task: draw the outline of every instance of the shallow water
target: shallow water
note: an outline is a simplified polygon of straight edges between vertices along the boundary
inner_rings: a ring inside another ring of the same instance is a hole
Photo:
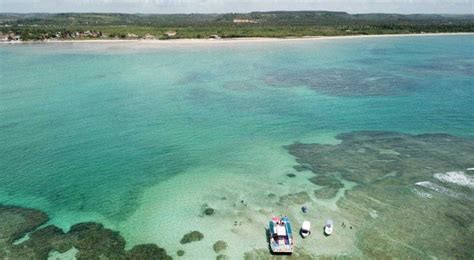
[[[222,254],[237,258],[254,249],[266,249],[265,224],[272,214],[289,214],[297,226],[305,217],[299,211],[300,204],[311,203],[311,219],[316,227],[327,219],[360,221],[356,208],[357,200],[346,200],[348,210],[340,210],[345,190],[357,189],[365,181],[343,175],[335,175],[344,186],[332,199],[318,199],[313,192],[318,186],[307,180],[315,175],[307,169],[299,172],[293,167],[299,165],[284,147],[295,142],[337,144],[336,134],[363,130],[411,133],[446,133],[470,140],[474,139],[474,36],[438,36],[311,40],[306,41],[210,44],[178,44],[174,46],[156,46],[138,43],[14,45],[0,46],[0,172],[0,203],[37,208],[45,211],[52,217],[51,222],[67,230],[72,224],[83,221],[97,221],[122,232],[129,246],[139,243],[157,243],[174,256],[180,248],[186,252],[183,258],[207,258],[217,256],[211,246],[218,240],[225,240],[229,246]],[[317,232],[310,240],[297,240],[298,245],[309,253],[317,255],[346,254],[359,256],[367,245],[358,243],[366,230],[341,229],[338,235],[327,239]],[[416,182],[429,181],[451,191],[464,194],[472,201],[472,173],[464,169],[432,169],[431,175],[462,170],[469,185],[457,185],[449,174],[439,183],[436,178],[411,181],[412,196],[431,191],[417,187]],[[178,242],[186,232],[198,230],[205,234],[202,241],[182,245]],[[293,202],[280,203],[280,196],[307,192],[309,196],[290,197]],[[216,210],[212,217],[201,214],[204,203]],[[399,176],[389,170],[380,178],[386,181]],[[381,189],[384,181],[371,183],[370,189]],[[467,224],[468,236],[474,231],[472,222]],[[396,153],[391,145],[387,145],[386,154]],[[438,253],[427,246],[416,250]],[[463,156],[471,155],[468,148]],[[465,203],[454,200],[450,203]]]

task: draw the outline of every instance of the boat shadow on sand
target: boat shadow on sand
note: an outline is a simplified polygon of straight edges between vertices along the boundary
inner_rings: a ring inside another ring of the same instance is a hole
[[[330,236],[330,234],[327,234],[325,231],[325,226],[322,227],[322,232],[324,236],[325,238],[326,236],[326,238]]]

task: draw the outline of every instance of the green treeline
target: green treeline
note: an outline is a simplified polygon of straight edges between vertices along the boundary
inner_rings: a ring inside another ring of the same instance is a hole
[[[274,12],[231,13],[225,14],[103,14],[99,13],[23,14],[0,14],[0,31],[4,36],[19,35],[22,40],[39,40],[55,38],[60,39],[122,38],[156,38],[160,39],[177,38],[207,38],[212,35],[218,35],[223,38],[246,37],[286,37],[376,34],[424,33],[451,32],[474,32],[474,15],[447,15],[425,14],[404,15],[396,14],[350,14],[342,12],[310,11],[282,11]]]

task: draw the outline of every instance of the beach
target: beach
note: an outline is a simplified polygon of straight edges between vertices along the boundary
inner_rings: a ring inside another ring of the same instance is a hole
[[[391,34],[369,35],[357,35],[335,36],[311,36],[295,37],[281,38],[259,37],[247,37],[231,38],[209,39],[169,39],[165,40],[151,39],[95,39],[73,40],[55,40],[16,42],[19,43],[129,43],[164,44],[187,44],[198,43],[202,44],[207,43],[215,44],[230,43],[239,43],[252,42],[256,43],[261,42],[296,41],[309,40],[328,40],[341,39],[364,38],[393,37],[403,37],[426,36],[444,36],[467,35],[474,35],[474,33],[461,33],[433,33],[411,34]]]

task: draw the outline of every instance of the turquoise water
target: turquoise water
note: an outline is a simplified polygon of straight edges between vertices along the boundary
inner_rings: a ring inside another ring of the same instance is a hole
[[[279,188],[284,194],[312,184],[294,180],[286,182],[284,175],[297,163],[282,147],[295,141],[334,143],[335,134],[359,130],[384,130],[408,133],[446,133],[470,139],[474,137],[474,37],[470,35],[456,36],[395,37],[263,42],[201,43],[166,45],[142,43],[105,43],[0,45],[0,203],[32,207],[47,211],[52,217],[52,222],[66,229],[73,223],[89,220],[99,221],[122,232],[129,243],[156,242],[173,251],[183,232],[174,234],[176,222],[196,217],[203,201],[218,203],[212,196],[222,191],[215,187],[232,183],[233,195],[237,201],[244,197],[256,208],[261,207],[257,194],[269,177],[285,181]],[[172,238],[157,238],[147,232],[148,226],[138,227],[152,221],[166,223],[156,228]],[[197,224],[201,229],[208,228],[207,224]],[[219,220],[214,220],[212,224],[219,226]],[[257,246],[265,245],[264,238]]]

